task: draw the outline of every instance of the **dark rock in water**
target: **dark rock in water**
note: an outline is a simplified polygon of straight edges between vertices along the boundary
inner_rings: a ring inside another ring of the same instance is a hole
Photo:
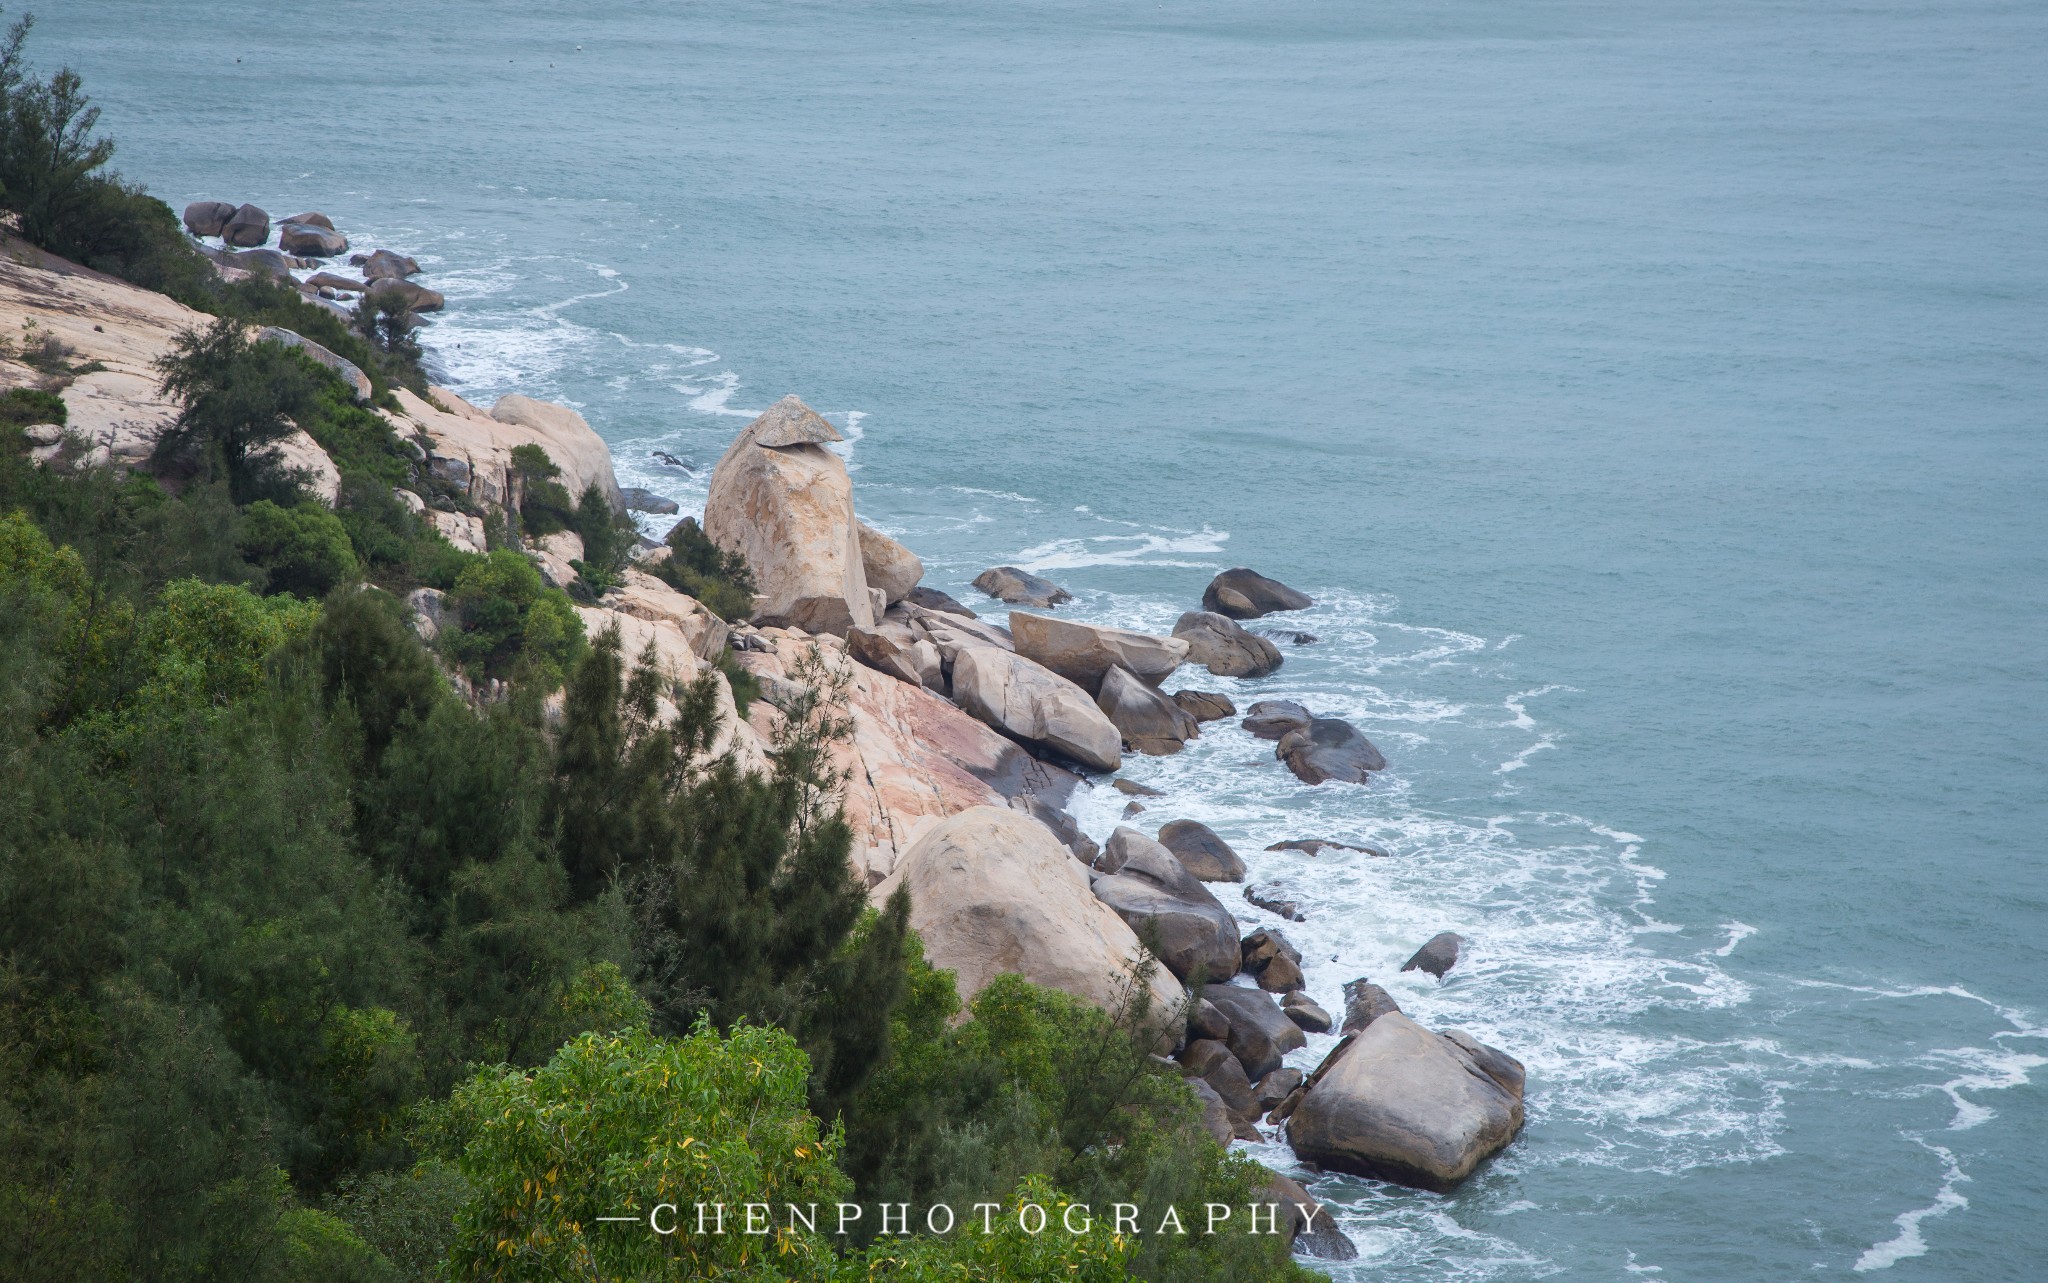
[[[1213,675],[1252,678],[1268,675],[1282,667],[1282,657],[1271,641],[1251,633],[1220,613],[1191,611],[1183,614],[1175,624],[1173,635],[1190,643],[1186,662],[1203,664]]]
[[[1238,1060],[1226,1051],[1225,1055],[1200,1076],[1216,1091],[1232,1114],[1234,1122],[1253,1119],[1265,1112],[1258,1104],[1249,1078]]]
[[[336,231],[335,224],[326,214],[315,211],[308,211],[282,220],[286,223],[306,225],[330,231]]]
[[[197,201],[186,206],[182,218],[185,227],[192,235],[200,237],[218,236],[236,212],[236,207],[231,203],[216,201]]]
[[[946,593],[927,586],[920,585],[911,589],[904,600],[923,609],[945,613],[969,619],[979,618],[975,612]]]
[[[1361,977],[1344,985],[1345,1014],[1341,1032],[1349,1033],[1364,1029],[1380,1016],[1400,1013],[1399,1003],[1383,988]]]
[[[1241,723],[1243,729],[1260,739],[1278,741],[1291,731],[1306,730],[1314,718],[1305,707],[1296,702],[1283,700],[1271,700],[1254,703]]]
[[[1464,938],[1456,933],[1442,932],[1428,941],[1401,967],[1401,971],[1421,970],[1441,979],[1446,972],[1453,968],[1459,959]]]
[[[1189,1027],[1191,1038],[1204,1038],[1222,1042],[1228,1038],[1229,1023],[1219,1009],[1205,999],[1197,999],[1195,1006],[1190,1014]]]
[[[1434,1034],[1400,1013],[1385,1014],[1347,1039],[1319,1071],[1287,1123],[1287,1136],[1298,1156],[1321,1167],[1447,1193],[1514,1138],[1523,1123],[1523,1072],[1519,1062],[1460,1033]]]
[[[271,276],[285,282],[291,282],[291,273],[302,261],[273,249],[257,248],[240,251],[201,251],[214,261],[244,270]]]
[[[1352,725],[1339,719],[1314,717],[1305,730],[1292,730],[1282,737],[1276,748],[1276,755],[1302,781],[1314,785],[1332,780],[1363,784],[1371,772],[1386,768],[1385,759],[1374,745]]]
[[[1225,978],[1235,974],[1241,961],[1236,920],[1164,847],[1133,829],[1119,826],[1106,843],[1099,864],[1111,872],[1093,883],[1094,895],[1117,913],[1142,940],[1156,932],[1159,961],[1183,982],[1198,971],[1210,977]]]
[[[287,222],[279,226],[279,248],[288,253],[316,257],[331,257],[346,251],[348,243],[345,237],[331,229],[301,223]]]
[[[1307,1088],[1303,1086],[1297,1088],[1270,1111],[1267,1121],[1273,1125],[1278,1126],[1284,1123],[1305,1096]]]
[[[1297,851],[1314,858],[1325,850],[1336,850],[1363,853],[1376,858],[1392,858],[1383,848],[1371,845],[1356,845],[1325,839],[1295,839],[1272,844],[1264,849],[1270,852],[1285,851]]]
[[[1113,664],[1103,675],[1096,701],[1131,750],[1150,755],[1170,755],[1181,751],[1187,741],[1199,735],[1195,719],[1180,706],[1122,666]],[[1013,621],[1027,616],[1013,614]]]
[[[1253,1095],[1260,1115],[1267,1113],[1300,1086],[1304,1078],[1302,1071],[1284,1066],[1263,1076],[1253,1087]]]
[[[1263,629],[1253,630],[1259,635],[1278,641],[1284,641],[1296,646],[1315,644],[1320,640],[1316,634],[1293,630]]]
[[[1274,612],[1304,609],[1314,605],[1313,599],[1276,581],[1245,568],[1232,568],[1216,576],[1205,590],[1202,601],[1203,610],[1238,619],[1252,619]]]
[[[1100,847],[1082,831],[1073,816],[1063,809],[1049,804],[1032,794],[1024,794],[1012,799],[1012,805],[1026,812],[1047,826],[1068,850],[1085,864],[1093,865],[1100,854]]]
[[[659,450],[650,451],[650,457],[663,466],[677,468],[693,472],[694,464],[665,451]]]
[[[1277,994],[1286,994],[1301,990],[1305,987],[1305,978],[1298,961],[1284,956],[1272,958],[1259,972],[1257,978],[1260,989]]]
[[[416,260],[386,249],[380,249],[369,254],[351,256],[350,262],[362,268],[366,279],[394,278],[401,279],[418,273],[420,268]]]
[[[1246,872],[1243,862],[1230,846],[1205,825],[1188,819],[1169,822],[1158,831],[1157,840],[1180,860],[1197,879],[1206,882],[1242,882]]]
[[[252,247],[261,246],[269,239],[270,221],[268,214],[259,207],[246,203],[236,208],[221,229],[220,234],[224,244],[235,247]]]
[[[1223,719],[1236,715],[1236,708],[1233,702],[1220,693],[1191,690],[1182,690],[1173,693],[1172,698],[1199,723]]]
[[[674,501],[640,487],[625,487],[621,492],[628,510],[667,515],[679,512],[679,505]]]
[[[1315,1259],[1339,1261],[1357,1259],[1357,1248],[1341,1230],[1328,1210],[1295,1181],[1276,1173],[1270,1173],[1265,1201],[1279,1205],[1279,1220],[1289,1237],[1290,1249],[1293,1254]]]
[[[1294,892],[1269,884],[1257,884],[1244,888],[1244,897],[1249,903],[1292,921],[1306,921],[1299,908],[1299,902]]]
[[[1241,940],[1241,964],[1244,971],[1255,975],[1274,959],[1284,957],[1298,965],[1302,960],[1302,955],[1285,937],[1281,932],[1267,928],[1259,928]]]
[[[1111,781],[1111,785],[1119,792],[1128,796],[1141,797],[1160,797],[1165,795],[1163,791],[1122,778],[1116,778]]]
[[[1329,1032],[1334,1023],[1329,1013],[1306,995],[1305,991],[1298,990],[1286,994],[1282,1000],[1282,1011],[1306,1032],[1315,1033]]]
[[[370,279],[366,297],[379,298],[388,295],[394,295],[402,299],[410,310],[417,312],[440,311],[445,305],[445,298],[439,292],[423,287],[397,276],[375,276]]]
[[[973,581],[973,586],[991,596],[1010,604],[1047,608],[1073,600],[1070,593],[1048,580],[1016,567],[1004,566],[985,571]]]
[[[1250,1079],[1255,1081],[1280,1068],[1285,1054],[1306,1046],[1306,1038],[1300,1029],[1286,1017],[1273,997],[1259,990],[1223,984],[1208,984],[1201,995],[1220,1009],[1230,1024],[1229,1046]]]
[[[1134,800],[1128,803],[1121,814],[1121,818],[1128,819],[1145,812],[1147,808]]]
[[[307,278],[305,284],[352,293],[362,293],[368,288],[365,282],[328,272],[322,271]]]

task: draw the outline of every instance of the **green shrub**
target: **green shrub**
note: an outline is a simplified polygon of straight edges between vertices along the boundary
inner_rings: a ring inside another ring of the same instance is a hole
[[[572,563],[579,577],[576,587],[589,597],[600,595],[617,585],[638,536],[636,528],[629,517],[615,511],[599,486],[594,482],[584,490],[577,504],[571,524],[583,542],[584,557]]]
[[[65,424],[68,420],[68,409],[61,396],[51,392],[28,388],[15,388],[0,395],[0,424],[15,426],[26,426],[38,424]]]
[[[705,534],[695,518],[685,517],[669,533],[666,542],[671,551],[669,557],[650,564],[648,569],[676,589],[699,600],[716,615],[729,622],[746,619],[752,614],[756,587],[743,557],[717,547]]]
[[[266,573],[269,591],[289,593],[308,598],[322,598],[338,584],[353,576],[359,569],[344,522],[318,502],[309,500],[286,509],[261,499],[243,510],[238,524],[237,545],[243,556]]]
[[[560,479],[560,469],[539,445],[529,443],[514,447],[511,453],[511,462],[521,484],[520,518],[525,533],[538,537],[572,528],[576,519],[576,509]]]
[[[457,578],[448,602],[459,627],[447,639],[452,655],[478,676],[508,677],[522,660],[530,661],[551,684],[567,672],[585,646],[581,620],[564,594],[544,587],[536,570],[524,555],[509,549],[498,549],[481,558],[472,558]]]
[[[188,331],[173,339],[173,352],[159,360],[163,389],[180,407],[179,419],[159,439],[154,452],[159,465],[226,481],[238,505],[263,497],[296,499],[297,479],[284,470],[275,453],[277,445],[296,431],[297,423],[317,413],[323,385],[334,377],[301,352],[276,342],[250,342],[241,323],[222,317],[203,332]]]

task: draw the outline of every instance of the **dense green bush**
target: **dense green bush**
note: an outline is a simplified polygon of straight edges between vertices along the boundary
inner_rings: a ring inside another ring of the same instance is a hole
[[[500,548],[481,558],[472,558],[459,575],[447,601],[458,627],[446,636],[449,653],[478,676],[503,677],[512,675],[523,661],[557,682],[585,648],[581,621],[567,597],[558,590],[544,587],[536,569],[522,553]]]
[[[0,394],[0,424],[18,427],[39,424],[65,424],[68,420],[68,408],[60,395],[51,392],[28,388],[15,388]]]
[[[358,567],[347,529],[338,517],[316,501],[304,501],[291,508],[282,508],[267,500],[259,500],[242,511],[236,544],[247,561],[265,571],[268,590],[312,598],[321,597],[357,572]]]
[[[680,591],[696,598],[725,621],[735,621],[747,619],[752,613],[756,588],[744,558],[721,549],[706,536],[696,519],[685,517],[670,531],[666,541],[671,555],[649,565],[648,570]]]
[[[173,340],[173,352],[159,361],[164,390],[180,407],[179,419],[160,436],[154,455],[158,468],[211,480],[224,480],[238,505],[262,498],[296,501],[299,482],[277,457],[277,446],[317,411],[324,382],[333,377],[298,350],[271,341],[250,342],[241,323],[222,317],[203,332],[186,332]]]

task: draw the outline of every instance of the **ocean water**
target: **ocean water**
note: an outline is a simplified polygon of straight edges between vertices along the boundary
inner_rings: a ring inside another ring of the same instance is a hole
[[[792,390],[843,426],[862,513],[915,547],[948,591],[1001,561],[1039,569],[1075,591],[1074,616],[1164,630],[1219,567],[1249,564],[1315,594],[1315,609],[1267,622],[1317,635],[1263,681],[1186,680],[1249,700],[1288,696],[1357,721],[1392,762],[1369,788],[1300,786],[1240,729],[1219,723],[1181,757],[1132,760],[1126,774],[1166,791],[1137,822],[1201,818],[1245,852],[1255,878],[1299,888],[1311,993],[1337,1010],[1343,981],[1370,975],[1428,1025],[1466,1028],[1528,1063],[1528,1130],[1502,1158],[1449,1198],[1333,1176],[1312,1182],[1362,1249],[1349,1280],[2033,1279],[2048,1271],[2048,975],[2043,631],[2048,622],[2048,8],[2003,0],[1162,3],[393,3],[165,5],[137,0],[45,0],[38,56],[79,68],[123,147],[117,163],[174,204],[205,197],[326,211],[360,244],[414,252],[451,305],[427,336],[448,379],[475,400],[513,389],[577,404],[613,445],[622,479],[700,506],[709,465],[745,418]],[[1471,948],[1444,984],[1395,970],[1422,939],[1449,928]],[[1392,858],[1264,852],[1277,839],[1319,836],[1377,842]],[[1075,804],[1098,837],[1117,824],[1124,798],[1099,788]]]

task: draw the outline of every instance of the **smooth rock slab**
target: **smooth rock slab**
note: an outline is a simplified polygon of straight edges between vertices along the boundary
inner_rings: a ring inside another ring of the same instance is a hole
[[[858,536],[865,577],[870,587],[882,590],[886,603],[892,605],[910,596],[925,572],[920,558],[903,544],[863,523],[858,523]]]
[[[1257,618],[1273,612],[1304,609],[1314,605],[1313,598],[1249,569],[1240,567],[1227,570],[1217,575],[1203,592],[1202,609],[1239,620]]]
[[[1114,666],[1102,679],[1096,702],[1099,708],[1117,728],[1125,744],[1137,752],[1159,756],[1177,753],[1199,733],[1195,719],[1177,704],[1120,666]]]
[[[1384,769],[1387,763],[1379,750],[1355,727],[1339,719],[1314,717],[1306,729],[1289,731],[1276,745],[1276,756],[1301,780],[1314,786],[1331,780],[1363,785],[1372,772]]]
[[[1279,669],[1283,661],[1278,648],[1269,640],[1250,633],[1225,616],[1210,612],[1191,611],[1183,614],[1176,623],[1172,635],[1189,643],[1188,662],[1201,664],[1214,675],[1249,678],[1265,676]]]
[[[1349,1033],[1364,1029],[1381,1016],[1402,1013],[1397,1001],[1382,987],[1361,977],[1345,984],[1343,992],[1346,1004],[1344,1018],[1340,1032]]]
[[[229,221],[236,214],[236,206],[230,203],[217,201],[196,201],[186,206],[181,219],[189,233],[197,237],[219,236]]]
[[[1230,1025],[1228,1044],[1243,1066],[1247,1075],[1255,1081],[1281,1068],[1284,1054],[1307,1046],[1305,1035],[1283,1012],[1271,996],[1259,990],[1212,983],[1204,988],[1202,996],[1221,1010]]]
[[[1159,829],[1156,840],[1169,851],[1198,879],[1205,882],[1242,882],[1247,868],[1235,851],[1208,827],[1196,821],[1178,819]]]
[[[1198,723],[1225,719],[1234,716],[1237,710],[1233,702],[1221,693],[1184,689],[1173,693],[1172,699],[1194,717]]]
[[[1016,650],[1094,694],[1099,692],[1109,670],[1120,666],[1149,687],[1155,687],[1183,663],[1189,648],[1185,641],[1124,629],[1086,624],[1013,610],[1008,619]]]
[[[1442,932],[1427,942],[1400,968],[1403,972],[1421,970],[1441,979],[1459,960],[1464,938],[1456,933]]]
[[[640,487],[625,487],[620,491],[628,510],[661,515],[671,515],[679,512],[678,502]]]
[[[926,586],[912,587],[902,600],[931,611],[951,614],[969,619],[979,618],[975,612],[945,592]]]
[[[1284,700],[1270,700],[1253,703],[1241,723],[1242,728],[1257,738],[1277,742],[1291,732],[1306,729],[1314,719],[1312,714],[1298,702]]]
[[[313,257],[331,257],[345,252],[349,246],[346,237],[331,229],[302,223],[286,222],[279,229],[279,248],[288,253]]]
[[[1014,566],[1002,566],[986,570],[973,581],[973,586],[991,596],[1010,604],[1049,608],[1073,599],[1069,592],[1048,580]]]
[[[1000,731],[1027,744],[1042,747],[1092,769],[1112,772],[1121,766],[1121,737],[1115,726],[1080,688],[1025,657],[986,644],[960,646],[952,656],[951,687],[955,701],[961,708]]]
[[[1523,1075],[1520,1063],[1459,1033],[1436,1035],[1400,1013],[1383,1015],[1355,1035],[1320,1075],[1287,1121],[1287,1136],[1298,1156],[1321,1167],[1447,1193],[1512,1140],[1523,1124]]]

